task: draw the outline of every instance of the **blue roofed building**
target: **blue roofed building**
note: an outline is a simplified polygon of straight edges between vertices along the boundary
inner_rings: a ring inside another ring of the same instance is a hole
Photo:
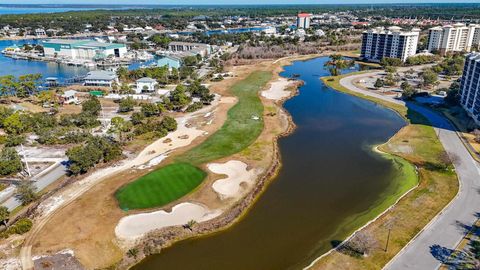
[[[157,66],[160,67],[167,66],[170,68],[168,69],[176,68],[176,69],[180,68],[182,61],[181,57],[171,56],[168,55],[161,58],[157,61]]]

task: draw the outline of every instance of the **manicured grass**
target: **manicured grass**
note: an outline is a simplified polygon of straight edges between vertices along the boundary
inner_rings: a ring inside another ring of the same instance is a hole
[[[245,79],[235,84],[231,89],[232,94],[238,97],[238,103],[229,110],[227,120],[221,128],[204,142],[196,147],[177,158],[178,161],[185,162],[189,162],[193,164],[201,164],[237,153],[253,143],[263,130],[264,125],[262,117],[264,108],[258,96],[258,92],[262,89],[272,77],[272,72],[260,71],[251,74]]]
[[[384,215],[363,229],[364,233],[372,237],[376,243],[376,247],[370,247],[368,256],[364,257],[353,256],[339,251],[334,251],[317,262],[312,269],[335,269],[344,268],[347,264],[349,269],[380,269],[389,261],[446,205],[453,199],[458,190],[458,180],[451,164],[444,164],[441,156],[444,150],[434,130],[423,116],[402,106],[351,91],[338,84],[341,77],[325,78],[324,82],[329,86],[337,90],[367,99],[385,106],[394,110],[406,119],[410,124],[401,130],[385,144],[378,148],[383,151],[388,153],[416,166],[419,180],[418,186],[405,196],[390,210]],[[391,191],[397,190],[380,205],[384,208],[393,203],[392,199],[404,193],[410,184],[395,188]],[[388,235],[389,239],[388,251],[384,249]],[[408,181],[410,172],[402,177]],[[368,220],[361,217],[363,224]],[[399,166],[405,167],[399,162]],[[378,212],[374,208],[372,212]],[[361,224],[357,220],[352,221]]]
[[[188,163],[176,163],[164,167],[158,170],[154,171],[123,187],[117,191],[115,195],[119,203],[121,208],[125,210],[149,208],[161,205],[164,205],[185,195],[191,191],[201,183],[207,174],[200,169]]]
[[[258,95],[260,90],[265,86],[272,77],[272,72],[260,71],[251,74],[243,80],[235,84],[230,90],[239,100],[228,112],[226,121],[222,127],[198,146],[177,157],[176,162],[146,175],[120,189],[115,195],[121,208],[125,210],[158,207],[165,205],[182,197],[190,192],[202,182],[207,174],[195,166],[228,156],[241,151],[253,143],[263,130],[263,106]]]

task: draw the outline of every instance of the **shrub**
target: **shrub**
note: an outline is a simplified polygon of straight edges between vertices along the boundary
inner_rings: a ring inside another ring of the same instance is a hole
[[[142,104],[141,108],[141,112],[145,117],[149,117],[158,115],[161,113],[160,109],[158,105],[153,103],[145,103],[147,104]]]
[[[0,175],[10,175],[21,171],[22,167],[22,163],[20,157],[14,148],[9,147],[5,147],[0,153]]]
[[[21,135],[10,134],[6,136],[5,145],[8,147],[12,147],[17,146],[21,144],[25,141],[25,136]]]
[[[21,218],[23,219],[20,219],[14,224],[7,229],[7,230],[0,233],[0,238],[8,238],[10,235],[15,234],[24,234],[31,230],[33,223],[30,219],[26,218]]]
[[[386,57],[381,60],[381,65],[385,67],[390,66],[402,66],[403,64],[402,60],[398,58],[390,58]]]
[[[22,205],[27,205],[32,202],[36,200],[38,196],[36,193],[37,189],[36,186],[34,186],[32,181],[28,180],[23,180],[17,187],[16,191],[15,196],[21,201]]]
[[[88,100],[82,103],[82,112],[87,114],[89,115],[98,116],[101,110],[101,106],[100,102],[96,96],[91,96]]]
[[[69,149],[66,154],[68,156],[70,163],[69,170],[74,174],[78,174],[87,172],[90,168],[94,167],[97,163],[102,162],[108,162],[117,158],[121,155],[122,152],[120,147],[115,143],[108,139],[104,137],[93,137],[84,145],[76,146]]]
[[[161,123],[162,128],[166,129],[168,131],[175,131],[177,128],[177,123],[175,119],[169,116],[165,116]]]
[[[193,112],[198,110],[202,108],[203,107],[203,103],[201,102],[194,102],[194,103],[188,106],[186,110],[188,112]]]
[[[126,112],[133,111],[134,107],[136,104],[135,99],[134,101],[132,97],[127,97],[126,99],[122,99],[119,104],[119,112]]]
[[[33,224],[33,223],[30,219],[26,218],[23,218],[19,220],[11,227],[8,229],[12,228],[13,229],[13,233],[18,234],[23,234],[27,232],[32,228]]]

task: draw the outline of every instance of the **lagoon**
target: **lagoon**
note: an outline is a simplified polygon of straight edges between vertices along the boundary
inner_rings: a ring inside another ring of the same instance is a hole
[[[296,61],[280,75],[288,77],[298,73],[305,83],[299,90],[299,94],[286,102],[284,106],[292,116],[297,128],[293,134],[278,140],[283,164],[278,176],[269,186],[249,212],[236,224],[227,230],[207,236],[181,241],[157,255],[150,256],[132,269],[138,270],[171,269],[206,269],[210,270],[231,269],[235,270],[254,269],[264,270],[273,269],[301,269],[384,210],[394,195],[398,197],[398,192],[407,177],[401,167],[409,165],[371,151],[373,146],[385,142],[406,124],[403,119],[392,111],[368,101],[332,90],[324,85],[320,78],[329,75],[323,65],[329,58],[324,57],[305,61]],[[413,166],[407,170],[413,171]]]

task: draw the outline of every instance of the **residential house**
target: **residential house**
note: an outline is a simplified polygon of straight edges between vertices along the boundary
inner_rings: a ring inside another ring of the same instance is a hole
[[[158,84],[158,82],[154,79],[147,77],[143,77],[145,78],[138,79],[136,82],[136,88],[135,90],[136,94],[139,94],[143,92],[154,92],[156,87]]]
[[[111,87],[114,82],[118,82],[118,78],[115,72],[109,71],[100,70],[96,70],[94,71],[90,71],[84,79],[84,86],[96,86]]]
[[[73,90],[66,90],[61,96],[64,105],[65,104],[79,104],[79,101],[77,95],[77,91]]]

